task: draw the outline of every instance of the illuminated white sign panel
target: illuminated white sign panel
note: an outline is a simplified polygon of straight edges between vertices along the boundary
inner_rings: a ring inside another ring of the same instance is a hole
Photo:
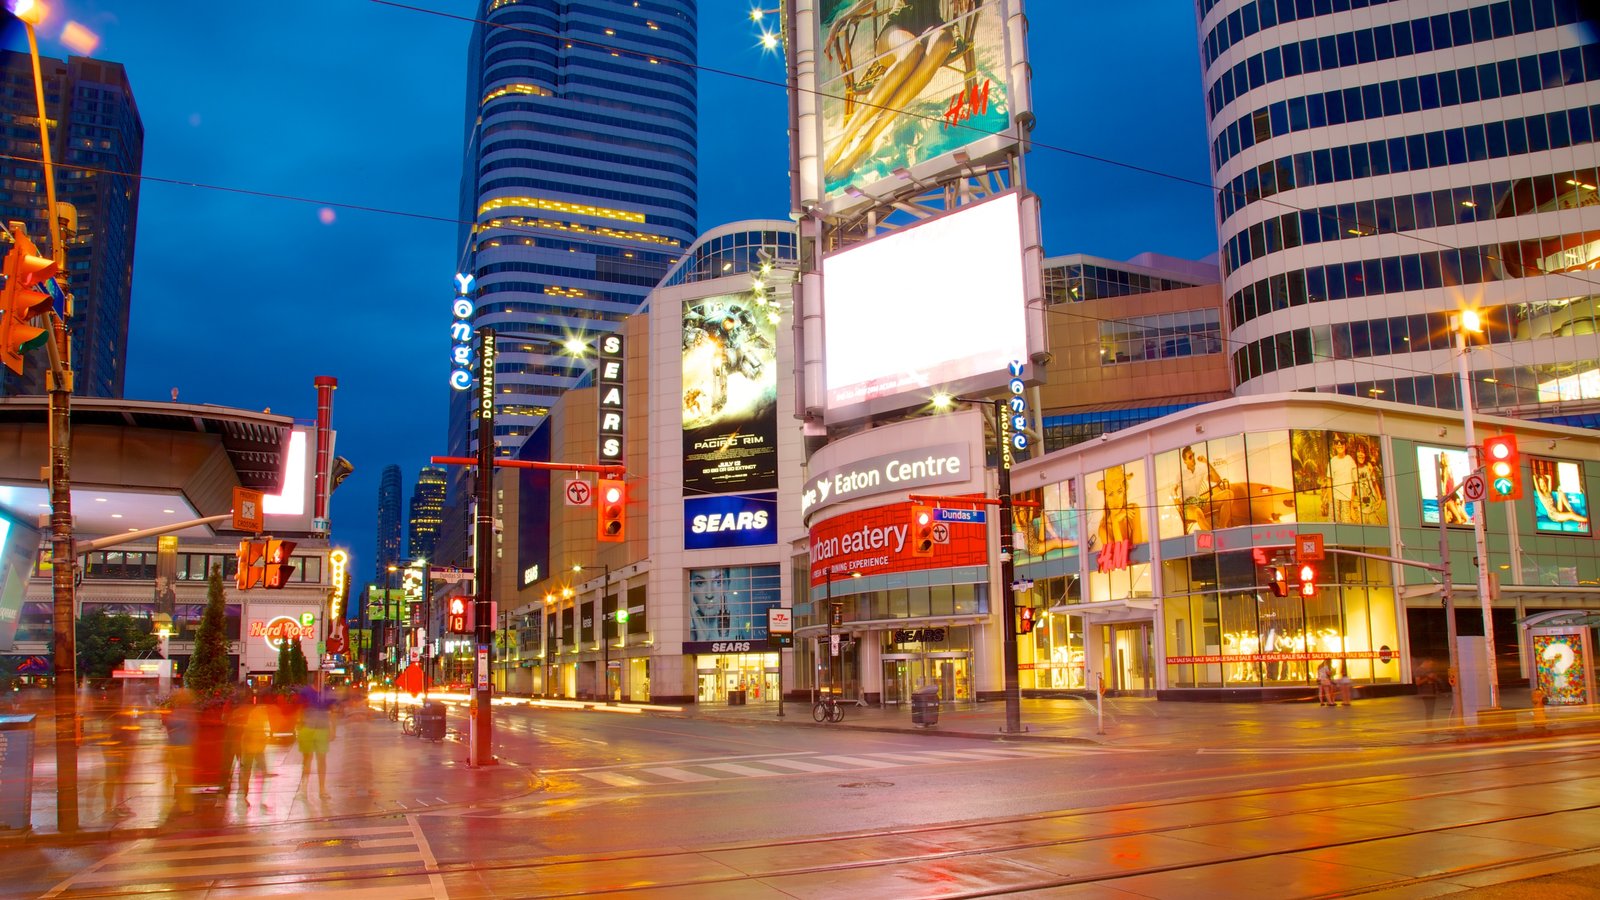
[[[801,513],[804,518],[833,503],[934,484],[966,481],[971,477],[967,444],[947,444],[873,457],[815,475],[804,483],[801,500]]]
[[[624,364],[624,345],[622,336],[617,334],[604,334],[597,341],[597,355],[599,367],[596,377],[598,404],[598,461],[603,464],[623,465],[624,459],[625,417]]]
[[[263,500],[263,510],[266,515],[285,515],[300,516],[305,514],[308,466],[307,452],[308,444],[306,432],[297,429],[291,433],[282,493],[278,494],[266,494]]]
[[[453,316],[450,328],[451,342],[451,370],[448,381],[454,390],[466,390],[470,388],[472,379],[471,366],[471,342],[472,332],[471,321],[474,311],[472,302],[469,296],[474,280],[471,274],[457,274],[455,278],[459,295],[453,300],[452,309]]]
[[[831,413],[857,408],[892,409],[892,398],[944,389],[962,390],[1003,383],[1013,361],[1028,358],[1022,237],[1018,196],[1014,191],[849,248],[823,259],[826,409]]]

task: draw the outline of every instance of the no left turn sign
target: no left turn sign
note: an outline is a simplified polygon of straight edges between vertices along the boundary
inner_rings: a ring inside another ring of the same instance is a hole
[[[1480,475],[1475,473],[1465,479],[1462,486],[1463,499],[1467,502],[1480,502],[1485,498],[1487,485],[1485,479]]]
[[[579,479],[572,479],[567,482],[564,491],[567,506],[590,506],[592,495],[592,489],[589,482]]]
[[[932,527],[932,535],[934,543],[939,544],[947,544],[949,541],[949,528],[947,524],[943,523],[934,523]]]

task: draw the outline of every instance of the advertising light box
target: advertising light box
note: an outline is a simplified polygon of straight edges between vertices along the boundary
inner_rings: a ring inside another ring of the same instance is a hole
[[[1023,254],[1019,199],[1014,191],[854,246],[823,259],[825,402],[830,417],[876,412],[925,401],[936,390],[959,392],[1002,385],[1012,362],[1028,360]]]

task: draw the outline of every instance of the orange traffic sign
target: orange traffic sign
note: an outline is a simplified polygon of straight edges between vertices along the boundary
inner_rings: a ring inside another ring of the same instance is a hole
[[[264,529],[263,492],[236,486],[233,490],[233,529],[259,535]]]
[[[1295,542],[1296,562],[1301,563],[1321,561],[1325,558],[1323,534],[1298,534]]]

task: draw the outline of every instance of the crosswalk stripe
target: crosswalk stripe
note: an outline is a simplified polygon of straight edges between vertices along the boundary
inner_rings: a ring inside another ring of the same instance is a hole
[[[641,770],[647,773],[664,777],[683,782],[694,782],[715,780],[710,776],[671,767],[657,767]]]
[[[864,757],[840,756],[829,755],[817,757],[821,759],[826,760],[849,766],[868,768],[878,768],[899,767],[901,763],[881,760],[877,760]]]
[[[776,772],[733,763],[707,763],[700,767],[707,768],[747,777],[769,777],[784,774]]]
[[[80,876],[74,880],[74,884],[98,884],[137,881],[151,881],[169,882],[199,878],[261,874],[278,874],[285,871],[285,863],[279,859],[254,862],[237,861],[225,864],[177,868],[164,865],[157,871],[143,873],[139,864],[110,867]],[[411,853],[377,854],[368,856],[316,858],[295,857],[292,869],[301,873],[315,869],[357,869],[367,867],[419,862],[423,858],[416,851]],[[141,857],[138,862],[142,864],[149,858]]]
[[[764,765],[784,767],[804,772],[833,772],[838,770],[834,767],[797,759],[771,759],[763,761]]]
[[[951,759],[965,761],[992,759],[994,757],[975,751],[923,751],[924,755],[936,759]]]
[[[591,773],[582,773],[586,777],[617,787],[634,787],[647,783],[638,779],[615,772],[593,772]]]

